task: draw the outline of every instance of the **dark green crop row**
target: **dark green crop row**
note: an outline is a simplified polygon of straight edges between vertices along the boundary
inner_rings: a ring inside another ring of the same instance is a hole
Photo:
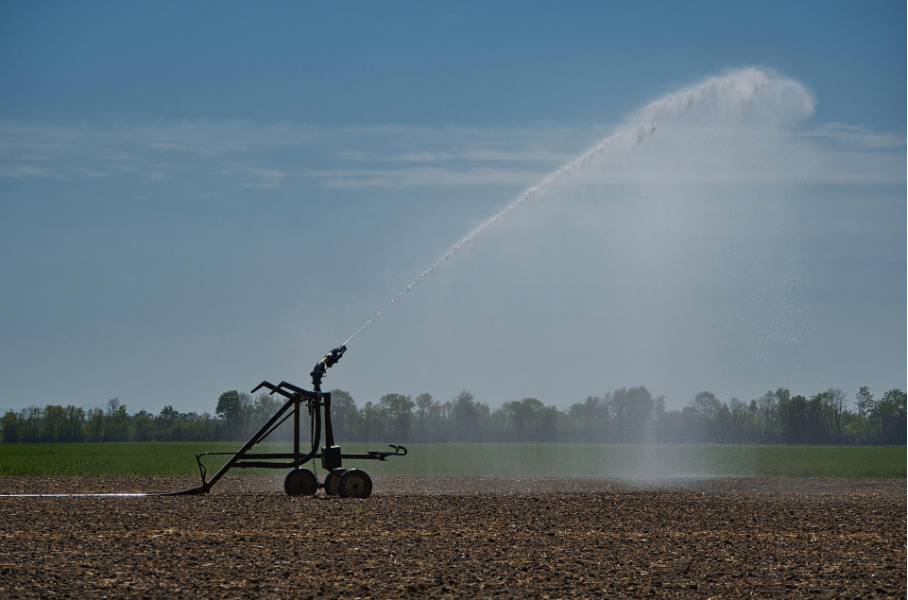
[[[748,446],[544,444],[415,444],[409,447],[410,455],[382,462],[364,461],[344,466],[357,466],[373,474],[406,475],[475,475],[625,477],[721,476],[776,477],[845,477],[906,478],[906,447],[768,446]],[[216,443],[107,443],[85,444],[24,444],[0,445],[0,475],[193,475],[198,473],[194,455],[206,451],[235,451],[242,443],[220,442]],[[387,449],[379,445],[350,444],[343,447],[345,453]],[[219,456],[206,458],[210,474],[221,465],[226,457]],[[262,444],[260,451],[289,450],[285,444]],[[236,474],[261,472],[280,473],[276,471],[235,470]]]

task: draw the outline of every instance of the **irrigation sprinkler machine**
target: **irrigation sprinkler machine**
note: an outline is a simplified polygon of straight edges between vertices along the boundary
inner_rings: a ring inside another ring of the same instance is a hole
[[[372,480],[364,470],[343,468],[344,460],[387,460],[390,456],[407,456],[407,449],[401,445],[390,445],[393,451],[370,451],[358,454],[344,454],[335,443],[331,418],[331,394],[321,390],[322,381],[330,367],[336,364],[347,350],[346,343],[325,355],[311,371],[312,391],[304,389],[285,381],[275,385],[265,380],[255,387],[252,392],[265,388],[285,398],[286,402],[268,420],[237,452],[208,452],[196,455],[202,483],[199,487],[173,492],[125,493],[0,494],[0,498],[49,497],[141,497],[180,496],[207,494],[217,482],[233,468],[289,469],[284,481],[284,489],[289,496],[314,496],[322,487],[328,496],[337,496],[343,498],[368,498],[372,492]],[[264,441],[285,422],[293,418],[293,452],[281,453],[255,453],[253,448]],[[209,478],[202,459],[208,456],[226,456],[230,457],[218,471]],[[302,415],[304,408],[308,411],[311,446],[305,450],[301,447]],[[319,459],[326,475],[323,481],[319,481],[314,471],[303,467],[308,463]],[[325,436],[325,446],[320,448],[323,425]]]
[[[291,496],[313,496],[323,487],[327,495],[345,498],[366,498],[371,495],[373,485],[370,477],[364,470],[343,468],[344,460],[386,460],[392,456],[404,456],[408,453],[403,445],[389,445],[394,451],[370,451],[363,454],[344,454],[339,446],[335,444],[331,416],[331,394],[320,389],[328,369],[341,359],[347,348],[343,345],[332,350],[317,362],[311,373],[312,390],[307,390],[285,381],[275,385],[265,380],[253,389],[252,393],[264,388],[287,399],[282,407],[235,453],[211,452],[195,455],[203,483],[200,487],[178,492],[172,495],[206,494],[232,468],[290,469],[284,480],[284,491]],[[256,453],[252,450],[289,419],[293,420],[293,453]],[[209,479],[202,457],[218,455],[230,456],[226,463]],[[302,412],[308,410],[311,447],[301,448]],[[319,459],[326,475],[323,481],[319,481],[314,471],[304,467],[308,463]],[[323,426],[326,446],[320,447]]]

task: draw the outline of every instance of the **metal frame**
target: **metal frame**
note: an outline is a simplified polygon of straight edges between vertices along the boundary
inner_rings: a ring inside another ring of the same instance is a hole
[[[168,495],[187,495],[208,493],[213,486],[232,468],[298,469],[311,460],[320,459],[323,468],[329,471],[340,469],[344,459],[357,460],[376,460],[385,461],[390,456],[406,456],[407,449],[400,445],[389,445],[394,451],[370,451],[364,454],[343,454],[339,446],[335,445],[331,414],[331,393],[321,391],[321,383],[327,369],[336,364],[346,350],[345,345],[333,350],[317,363],[312,372],[313,391],[306,390],[284,381],[277,385],[264,381],[253,389],[252,394],[262,388],[270,389],[270,395],[279,394],[288,400],[237,452],[208,452],[196,455],[202,482],[200,487],[173,493]],[[294,418],[293,453],[251,453],[252,448],[263,441],[289,418]],[[304,403],[308,411],[312,432],[311,447],[304,454],[300,449],[301,413]],[[202,461],[202,457],[222,455],[231,457],[211,478],[207,478],[207,469]],[[319,451],[323,419],[326,445]]]

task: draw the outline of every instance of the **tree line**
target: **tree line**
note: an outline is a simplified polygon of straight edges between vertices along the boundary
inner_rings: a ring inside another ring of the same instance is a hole
[[[723,401],[707,390],[698,394],[681,410],[666,410],[664,396],[653,396],[645,386],[613,390],[601,396],[592,396],[563,410],[532,397],[507,402],[495,410],[466,391],[443,403],[426,393],[417,395],[387,394],[360,407],[347,391],[332,390],[332,418],[336,439],[342,442],[410,442],[665,443],[906,445],[906,393],[899,389],[888,390],[878,400],[865,385],[852,398],[840,389],[831,389],[806,397],[780,387],[748,402],[733,398]],[[167,405],[156,415],[143,410],[131,415],[117,397],[108,401],[105,408],[85,409],[73,406],[48,405],[7,412],[0,421],[0,443],[245,440],[282,406],[283,399],[263,393],[254,397],[234,390],[220,394],[214,414],[182,413]],[[288,422],[274,433],[274,439],[289,439],[293,432]]]

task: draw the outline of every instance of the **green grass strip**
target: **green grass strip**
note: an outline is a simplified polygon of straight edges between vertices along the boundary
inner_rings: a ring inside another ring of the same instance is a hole
[[[412,444],[408,457],[392,458],[386,462],[368,461],[350,462],[344,466],[357,466],[373,474],[406,475],[495,475],[518,476],[649,477],[696,476],[886,478],[906,478],[906,447],[756,446],[526,444]],[[42,476],[65,475],[197,475],[195,454],[207,451],[236,451],[242,442],[192,443],[7,444],[0,444],[0,476],[27,475]],[[345,453],[388,449],[380,444],[350,444],[342,446]],[[275,452],[290,450],[287,444],[275,443],[258,446],[256,451]],[[210,474],[216,471],[227,457],[217,456],[206,459]],[[243,469],[230,474],[268,473],[275,474],[281,471]]]

